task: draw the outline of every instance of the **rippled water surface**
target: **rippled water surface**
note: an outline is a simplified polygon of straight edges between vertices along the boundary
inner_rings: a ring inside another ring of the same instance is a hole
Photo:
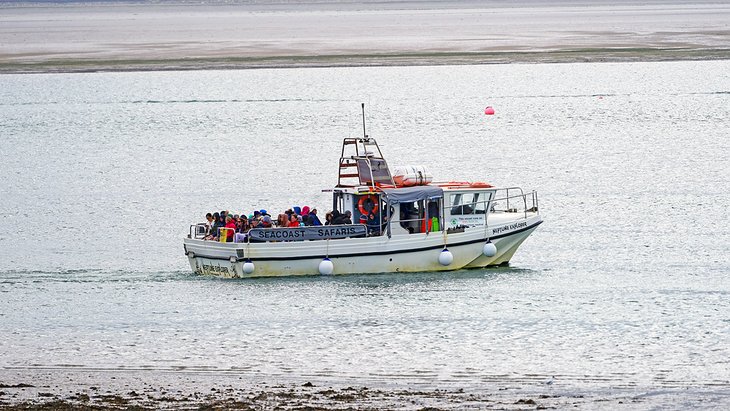
[[[137,73],[0,75],[0,333],[0,367],[7,369],[91,368],[98,369],[206,370],[281,381],[321,380],[334,383],[411,384],[478,388],[495,380],[526,387],[554,376],[555,385],[571,391],[629,389],[645,392],[680,390],[727,405],[730,394],[730,195],[730,61],[705,62],[303,69]],[[182,236],[205,212],[226,209],[238,212],[262,208],[277,212],[296,204],[326,209],[331,202],[321,190],[334,184],[341,138],[361,134],[360,101],[367,104],[368,133],[377,138],[391,164],[425,164],[438,179],[480,180],[538,190],[545,223],[523,244],[508,268],[438,273],[248,280],[223,280],[193,276],[183,254]],[[485,105],[495,106],[496,116],[483,115]]]

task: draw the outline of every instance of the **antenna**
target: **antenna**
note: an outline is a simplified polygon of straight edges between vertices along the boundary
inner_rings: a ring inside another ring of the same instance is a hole
[[[364,109],[365,105],[364,103],[360,103],[362,104],[362,111],[363,127],[363,131],[364,139],[367,139],[368,137],[366,133],[365,122],[365,113]]]

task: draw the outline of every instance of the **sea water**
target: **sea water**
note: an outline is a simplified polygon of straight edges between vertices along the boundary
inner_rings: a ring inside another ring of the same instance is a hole
[[[579,394],[623,390],[640,393],[680,393],[693,404],[727,404],[730,393],[730,194],[730,61],[694,62],[289,69],[218,71],[2,75],[0,82],[0,369],[11,370],[59,369],[201,371],[285,382],[308,381],[478,389],[496,381],[524,388],[550,378],[556,388]],[[520,248],[507,268],[434,273],[244,280],[223,280],[192,275],[181,240],[206,212],[224,210],[247,214],[262,208],[274,215],[294,205],[317,207],[322,215],[332,207],[326,190],[335,184],[341,139],[363,134],[360,102],[365,102],[365,132],[377,139],[390,165],[421,164],[440,180],[474,180],[538,190],[544,222]],[[485,117],[484,107],[493,105],[497,114]]]

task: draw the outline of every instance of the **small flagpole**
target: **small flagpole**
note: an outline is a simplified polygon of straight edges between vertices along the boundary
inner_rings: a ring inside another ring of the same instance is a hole
[[[364,103],[360,103],[362,104],[362,113],[363,127],[363,131],[364,139],[367,139],[368,137],[366,133],[365,122],[365,113],[364,108],[365,104]]]

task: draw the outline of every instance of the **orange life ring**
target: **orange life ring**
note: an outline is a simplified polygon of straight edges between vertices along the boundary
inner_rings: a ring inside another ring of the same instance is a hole
[[[485,182],[474,182],[470,184],[470,187],[479,188],[489,188],[493,187],[493,186]]]
[[[367,196],[362,196],[358,202],[358,209],[362,215],[366,215],[373,214],[377,214],[378,210],[378,200],[377,196],[373,195],[365,195]],[[364,205],[368,199],[372,204],[371,210],[367,210]]]

